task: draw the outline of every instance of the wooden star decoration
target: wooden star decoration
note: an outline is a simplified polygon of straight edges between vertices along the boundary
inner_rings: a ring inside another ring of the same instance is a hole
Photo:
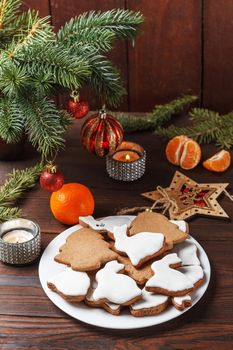
[[[176,205],[172,206],[168,209],[170,219],[177,220],[185,220],[197,215],[210,216],[218,218],[230,218],[220,205],[216,199],[222,194],[229,183],[198,183],[181,173],[176,171],[169,187],[164,188],[168,196]],[[160,191],[156,190],[140,194],[143,196],[153,201],[154,202],[163,197]]]

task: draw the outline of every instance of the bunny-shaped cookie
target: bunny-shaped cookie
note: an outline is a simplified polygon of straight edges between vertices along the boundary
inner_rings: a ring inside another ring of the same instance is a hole
[[[129,258],[133,266],[139,267],[146,261],[153,257],[160,255],[165,249],[165,236],[161,233],[142,232],[138,233],[131,237],[127,236],[127,225],[123,225],[118,227],[114,227],[113,235],[115,240],[115,244],[114,245],[116,250],[120,252],[125,253]]]
[[[124,265],[119,263],[115,260],[107,263],[104,268],[98,271],[96,275],[97,287],[93,293],[93,301],[111,302],[116,304],[125,305],[129,305],[141,298],[141,289],[137,287],[136,283],[133,279],[126,275],[118,273],[124,269]]]
[[[151,266],[152,270],[154,271],[154,275],[148,280],[145,287],[147,291],[164,294],[170,296],[182,296],[187,294],[194,289],[194,285],[192,281],[181,272],[173,268],[176,267],[180,267],[182,260],[177,256],[176,252],[171,254],[169,254],[160,260],[155,262]]]

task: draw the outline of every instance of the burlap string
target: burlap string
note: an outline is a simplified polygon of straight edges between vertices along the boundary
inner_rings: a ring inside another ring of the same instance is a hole
[[[151,207],[146,206],[129,208],[124,208],[117,212],[117,215],[121,215],[132,214],[137,212],[146,211],[161,210],[163,209],[162,213],[165,214],[171,208],[172,212],[176,212],[178,211],[178,207],[176,201],[170,198],[168,193],[165,189],[160,186],[155,187],[157,191],[161,196],[161,198],[160,198],[155,201]]]

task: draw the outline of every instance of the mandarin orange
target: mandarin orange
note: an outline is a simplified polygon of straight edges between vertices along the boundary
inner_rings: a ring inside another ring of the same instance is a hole
[[[175,137],[168,142],[166,149],[166,156],[169,162],[175,165],[179,165],[184,169],[188,170],[193,168],[200,162],[201,156],[201,151],[200,147],[198,143],[192,139],[184,135],[180,135]]]
[[[217,153],[203,162],[203,166],[208,170],[216,172],[222,172],[226,171],[229,167],[231,163],[231,156],[230,152],[225,150],[222,150]]]
[[[179,165],[180,158],[182,154],[184,144],[188,139],[188,137],[183,135],[181,135],[173,138],[169,141],[166,147],[166,156],[169,162],[173,164],[174,165]]]
[[[61,189],[57,191],[52,193],[50,200],[50,207],[53,214],[56,219],[61,222],[65,224],[72,225],[79,223],[79,216],[83,216],[92,215],[94,208],[94,199],[92,194],[90,190],[85,186],[81,184],[77,183],[69,183],[64,185]]]

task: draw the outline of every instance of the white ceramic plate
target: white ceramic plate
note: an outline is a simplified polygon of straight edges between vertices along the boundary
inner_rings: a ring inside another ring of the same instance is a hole
[[[192,306],[182,311],[178,311],[175,307],[170,306],[162,313],[154,316],[140,317],[134,317],[126,310],[122,312],[119,316],[115,316],[108,313],[104,310],[99,308],[92,308],[85,305],[84,303],[74,304],[68,302],[47,287],[47,280],[52,276],[64,270],[64,265],[55,262],[53,258],[59,252],[59,247],[65,243],[67,237],[73,232],[80,228],[80,225],[75,225],[60,234],[52,240],[45,250],[41,258],[39,266],[39,276],[42,287],[49,298],[55,305],[69,315],[79,320],[92,325],[113,329],[133,329],[157,325],[175,318],[186,312],[199,301],[205,292],[208,286],[211,272],[209,260],[204,250],[198,242],[191,236],[189,238],[195,243],[198,248],[200,261],[205,275],[205,283],[192,294]],[[133,216],[128,216],[128,218],[133,219]]]

